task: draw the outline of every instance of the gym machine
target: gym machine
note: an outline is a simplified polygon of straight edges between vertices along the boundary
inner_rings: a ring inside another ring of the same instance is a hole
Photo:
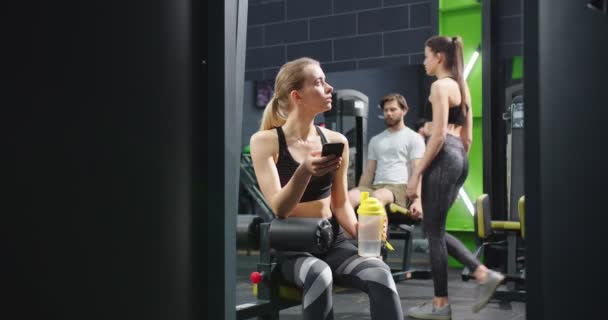
[[[506,283],[507,291],[500,290],[496,292],[495,299],[510,301],[525,301],[525,263],[523,251],[523,241],[525,237],[522,220],[524,207],[524,130],[524,111],[523,86],[521,83],[510,86],[505,89],[505,97],[508,102],[507,111],[503,114],[503,118],[507,123],[508,134],[507,147],[507,168],[508,216],[510,221],[518,221],[522,224],[519,238],[517,233],[507,233],[507,263],[506,272],[507,278]]]
[[[362,174],[364,164],[367,158],[367,125],[369,109],[369,98],[364,94],[359,91],[351,89],[340,89],[332,92],[332,109],[324,113],[325,125],[328,129],[339,132],[345,135],[350,146],[349,155],[350,160],[348,174],[348,189],[356,187]]]
[[[507,123],[507,143],[506,147],[507,161],[507,201],[508,205],[507,220],[503,221],[491,220],[494,215],[491,209],[490,200],[488,194],[482,194],[476,201],[474,220],[475,224],[475,230],[479,245],[474,254],[479,258],[486,249],[493,249],[499,252],[506,252],[504,267],[506,290],[499,288],[494,295],[494,299],[504,302],[515,301],[525,302],[525,264],[523,242],[525,238],[524,156],[524,137],[523,133],[524,123],[523,89],[521,83],[506,87],[505,94],[507,102],[503,118]],[[465,267],[462,273],[462,278],[465,282],[470,279],[472,271]],[[505,234],[505,240],[495,241],[495,235]]]

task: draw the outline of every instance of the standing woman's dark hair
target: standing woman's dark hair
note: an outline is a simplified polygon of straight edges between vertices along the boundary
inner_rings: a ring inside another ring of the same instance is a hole
[[[453,75],[459,86],[462,99],[461,106],[465,115],[467,111],[465,99],[466,95],[466,82],[464,78],[463,45],[462,37],[456,36],[452,37],[442,36],[434,36],[425,41],[425,46],[429,47],[434,53],[443,53],[445,56],[445,68]]]

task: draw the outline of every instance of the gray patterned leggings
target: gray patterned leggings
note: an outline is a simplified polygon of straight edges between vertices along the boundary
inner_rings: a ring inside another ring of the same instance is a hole
[[[315,255],[305,252],[278,252],[281,274],[284,280],[303,289],[303,320],[320,320],[333,319],[333,301],[332,290],[333,282],[345,287],[360,289],[369,295],[371,319],[402,320],[403,316],[400,300],[390,269],[382,260],[374,257],[360,257],[356,247],[344,238],[341,229],[337,234],[333,245],[328,252],[322,255]]]
[[[433,161],[423,174],[422,181],[422,205],[424,214],[423,227],[429,242],[429,247],[435,297],[447,297],[447,267],[448,253],[473,271],[481,264],[468,249],[456,238],[446,233],[446,220],[448,211],[457,198],[459,190],[462,186],[468,174],[468,160],[461,139],[448,133],[442,148]]]

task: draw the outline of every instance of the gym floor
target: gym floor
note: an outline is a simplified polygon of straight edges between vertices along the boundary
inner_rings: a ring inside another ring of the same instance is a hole
[[[449,268],[448,289],[452,306],[452,318],[470,320],[477,319],[508,320],[526,319],[525,312],[525,304],[520,302],[513,302],[502,304],[493,300],[482,310],[476,314],[472,313],[470,309],[475,297],[475,285],[474,281],[463,282],[460,277],[461,269]],[[334,319],[370,319],[369,310],[369,302],[366,294],[355,289],[339,291],[334,293]],[[236,304],[241,304],[254,301],[251,284],[249,278],[250,273],[255,270],[259,257],[255,251],[239,250],[237,255]],[[409,280],[397,283],[397,289],[401,298],[402,307],[405,315],[407,309],[420,303],[432,300],[433,290],[432,280]],[[387,261],[392,268],[398,268],[401,262],[401,246],[397,243],[392,243],[396,250],[388,255]],[[301,305],[280,311],[280,319],[301,319]],[[427,265],[428,261],[424,259],[425,255],[420,253],[415,244],[412,260],[416,268],[423,268]]]

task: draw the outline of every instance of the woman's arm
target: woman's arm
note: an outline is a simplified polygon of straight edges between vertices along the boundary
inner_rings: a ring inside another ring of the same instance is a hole
[[[357,219],[353,208],[348,198],[347,174],[349,161],[349,149],[348,140],[341,134],[333,132],[332,133],[335,138],[332,140],[344,143],[344,148],[342,158],[343,159],[342,164],[336,172],[332,182],[331,197],[331,204],[332,210],[338,222],[346,232],[348,232],[355,240],[357,237]]]
[[[431,130],[431,135],[427,143],[424,154],[418,165],[415,167],[414,174],[422,175],[439,152],[446,138],[447,131],[448,111],[449,106],[447,88],[443,82],[439,81],[435,81],[432,85],[429,99],[432,104],[433,116]]]
[[[321,157],[321,150],[311,152],[298,167],[286,185],[281,189],[280,181],[273,155],[277,153],[278,148],[277,143],[277,136],[273,135],[271,131],[262,131],[253,135],[250,141],[250,151],[256,177],[261,190],[269,205],[275,215],[280,218],[285,218],[290,214],[299,202],[310,180],[311,176],[321,176],[333,171],[335,171],[341,159],[337,158],[333,155]]]
[[[414,200],[420,197],[420,191],[421,177],[430,164],[440,151],[445,141],[447,132],[448,110],[449,106],[448,101],[447,87],[440,81],[435,81],[431,87],[431,93],[429,99],[432,104],[433,111],[432,128],[431,136],[428,140],[423,156],[419,163],[415,168],[414,173],[411,175],[407,185],[406,194],[410,200]]]
[[[250,149],[252,161],[257,180],[261,190],[273,213],[278,217],[282,218],[287,217],[299,202],[312,175],[301,165],[297,168],[289,182],[281,189],[279,176],[273,156],[278,148],[275,136],[269,131],[261,131],[254,134],[250,140]]]

